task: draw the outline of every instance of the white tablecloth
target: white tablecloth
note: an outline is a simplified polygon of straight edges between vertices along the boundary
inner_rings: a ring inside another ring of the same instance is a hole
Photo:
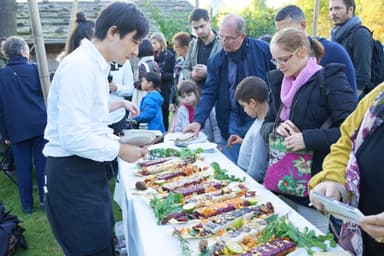
[[[136,165],[119,160],[119,181],[115,188],[114,199],[120,206],[122,210],[123,219],[127,244],[128,255],[133,256],[150,256],[167,255],[171,256],[182,255],[179,241],[172,235],[173,225],[157,225],[155,216],[152,210],[142,196],[134,195],[136,182],[143,179],[143,177],[139,177],[134,174],[136,170]],[[275,212],[281,215],[288,213],[288,217],[294,224],[300,228],[308,227],[320,233],[314,226],[288,206],[280,199],[255,181],[229,160],[220,152],[216,150],[214,153],[206,153],[202,155],[207,159],[218,162],[222,168],[227,169],[230,173],[240,177],[246,176],[246,184],[256,190],[256,195],[260,202],[265,202],[270,201],[275,208]],[[197,248],[198,240],[190,242],[190,248]],[[174,145],[172,142],[163,143],[164,148]],[[307,255],[301,250],[291,255]]]

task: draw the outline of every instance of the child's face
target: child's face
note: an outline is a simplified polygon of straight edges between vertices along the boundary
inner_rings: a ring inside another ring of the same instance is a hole
[[[249,103],[239,100],[239,104],[243,107],[245,113],[246,112],[250,117],[255,118],[257,117],[257,113],[259,104],[253,99],[250,99]]]
[[[149,91],[153,90],[153,83],[149,81],[147,81],[145,77],[142,77],[141,80],[141,87],[143,91]]]
[[[189,106],[193,106],[194,107],[197,103],[197,98],[195,93],[194,92],[190,92],[188,93],[184,93],[181,97],[180,95],[180,100],[182,104],[185,104]]]

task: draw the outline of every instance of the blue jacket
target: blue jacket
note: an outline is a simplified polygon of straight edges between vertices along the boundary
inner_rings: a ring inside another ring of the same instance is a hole
[[[153,90],[144,96],[141,102],[140,107],[140,115],[134,118],[136,120],[142,123],[148,123],[148,130],[159,130],[162,132],[166,131],[163,123],[162,112],[161,106],[164,100],[160,93],[156,90]]]
[[[9,139],[13,143],[20,142],[34,137],[43,135],[47,120],[46,109],[38,72],[37,65],[28,63],[27,58],[20,56],[10,58],[5,68],[0,69],[0,129],[3,139]]]
[[[358,97],[357,90],[357,85],[355,67],[354,69],[353,63],[347,51],[339,44],[335,42],[328,40],[324,38],[315,38],[323,45],[324,49],[324,55],[319,64],[323,66],[323,67],[330,63],[340,63],[345,65],[343,70],[345,73],[348,81],[357,97]]]
[[[246,38],[238,51],[234,53],[226,53],[223,48],[215,55],[209,59],[208,68],[208,73],[206,83],[202,90],[200,101],[196,107],[194,117],[194,121],[200,123],[203,128],[206,119],[207,119],[213,106],[216,104],[216,118],[223,138],[228,140],[229,134],[228,130],[230,110],[230,96],[228,78],[228,63],[230,57],[237,65],[236,85],[248,76],[256,76],[266,81],[266,72],[275,67],[270,63],[271,56],[268,44],[263,41],[251,38]],[[242,107],[236,101],[236,114],[239,118],[238,128],[246,125],[251,125],[254,119],[250,117],[244,112]]]

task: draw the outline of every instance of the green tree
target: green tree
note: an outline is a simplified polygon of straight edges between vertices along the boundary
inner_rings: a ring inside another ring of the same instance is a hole
[[[275,9],[271,8],[266,5],[265,0],[253,0],[248,7],[239,13],[237,14],[244,18],[246,22],[246,32],[249,37],[257,38],[263,35],[268,34],[272,35],[275,31],[274,24],[274,15],[276,11]],[[223,10],[212,18],[213,27],[217,29],[219,26],[220,21],[222,17],[229,13],[229,10]]]
[[[185,12],[176,12],[172,10],[172,12],[164,13],[163,11],[156,7],[153,0],[146,0],[142,3],[144,7],[145,6],[144,10],[149,10],[148,17],[153,23],[150,25],[152,26],[151,31],[159,31],[163,33],[168,43],[171,43],[172,38],[175,33],[182,31],[188,32],[190,31],[189,18],[188,19],[189,13]]]

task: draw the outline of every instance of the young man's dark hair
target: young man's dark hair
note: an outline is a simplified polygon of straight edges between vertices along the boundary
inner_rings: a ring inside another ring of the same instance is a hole
[[[356,7],[356,5],[355,0],[343,0],[343,3],[346,5],[347,9],[351,7],[353,7],[353,15],[355,15]]]
[[[153,48],[151,42],[149,41],[151,40],[145,39],[140,43],[139,47],[139,51],[138,56],[140,58],[147,56],[153,56]]]
[[[294,5],[288,5],[279,10],[275,16],[275,21],[280,21],[284,20],[289,17],[298,23],[302,21],[305,21],[305,16],[303,12],[298,6]]]
[[[104,40],[110,27],[115,26],[117,31],[120,34],[120,38],[122,38],[127,34],[136,31],[134,38],[136,40],[140,40],[145,37],[148,33],[149,29],[149,24],[148,20],[138,8],[134,4],[121,2],[114,2],[109,5],[102,11],[100,15],[97,19],[95,29],[95,33],[94,37],[100,40]]]
[[[158,89],[160,86],[160,75],[158,73],[154,72],[145,72],[143,76],[148,82],[152,82],[153,86],[154,89]]]
[[[268,101],[268,97],[269,91],[268,87],[264,80],[261,79],[255,76],[251,76],[247,77],[241,81],[236,89],[235,96],[237,101],[242,101],[248,103],[249,103],[251,99],[253,99],[258,102],[263,102]]]
[[[196,9],[195,8],[191,14],[189,19],[190,23],[193,21],[199,21],[201,19],[208,21],[209,19],[209,15],[207,10],[199,8]]]

